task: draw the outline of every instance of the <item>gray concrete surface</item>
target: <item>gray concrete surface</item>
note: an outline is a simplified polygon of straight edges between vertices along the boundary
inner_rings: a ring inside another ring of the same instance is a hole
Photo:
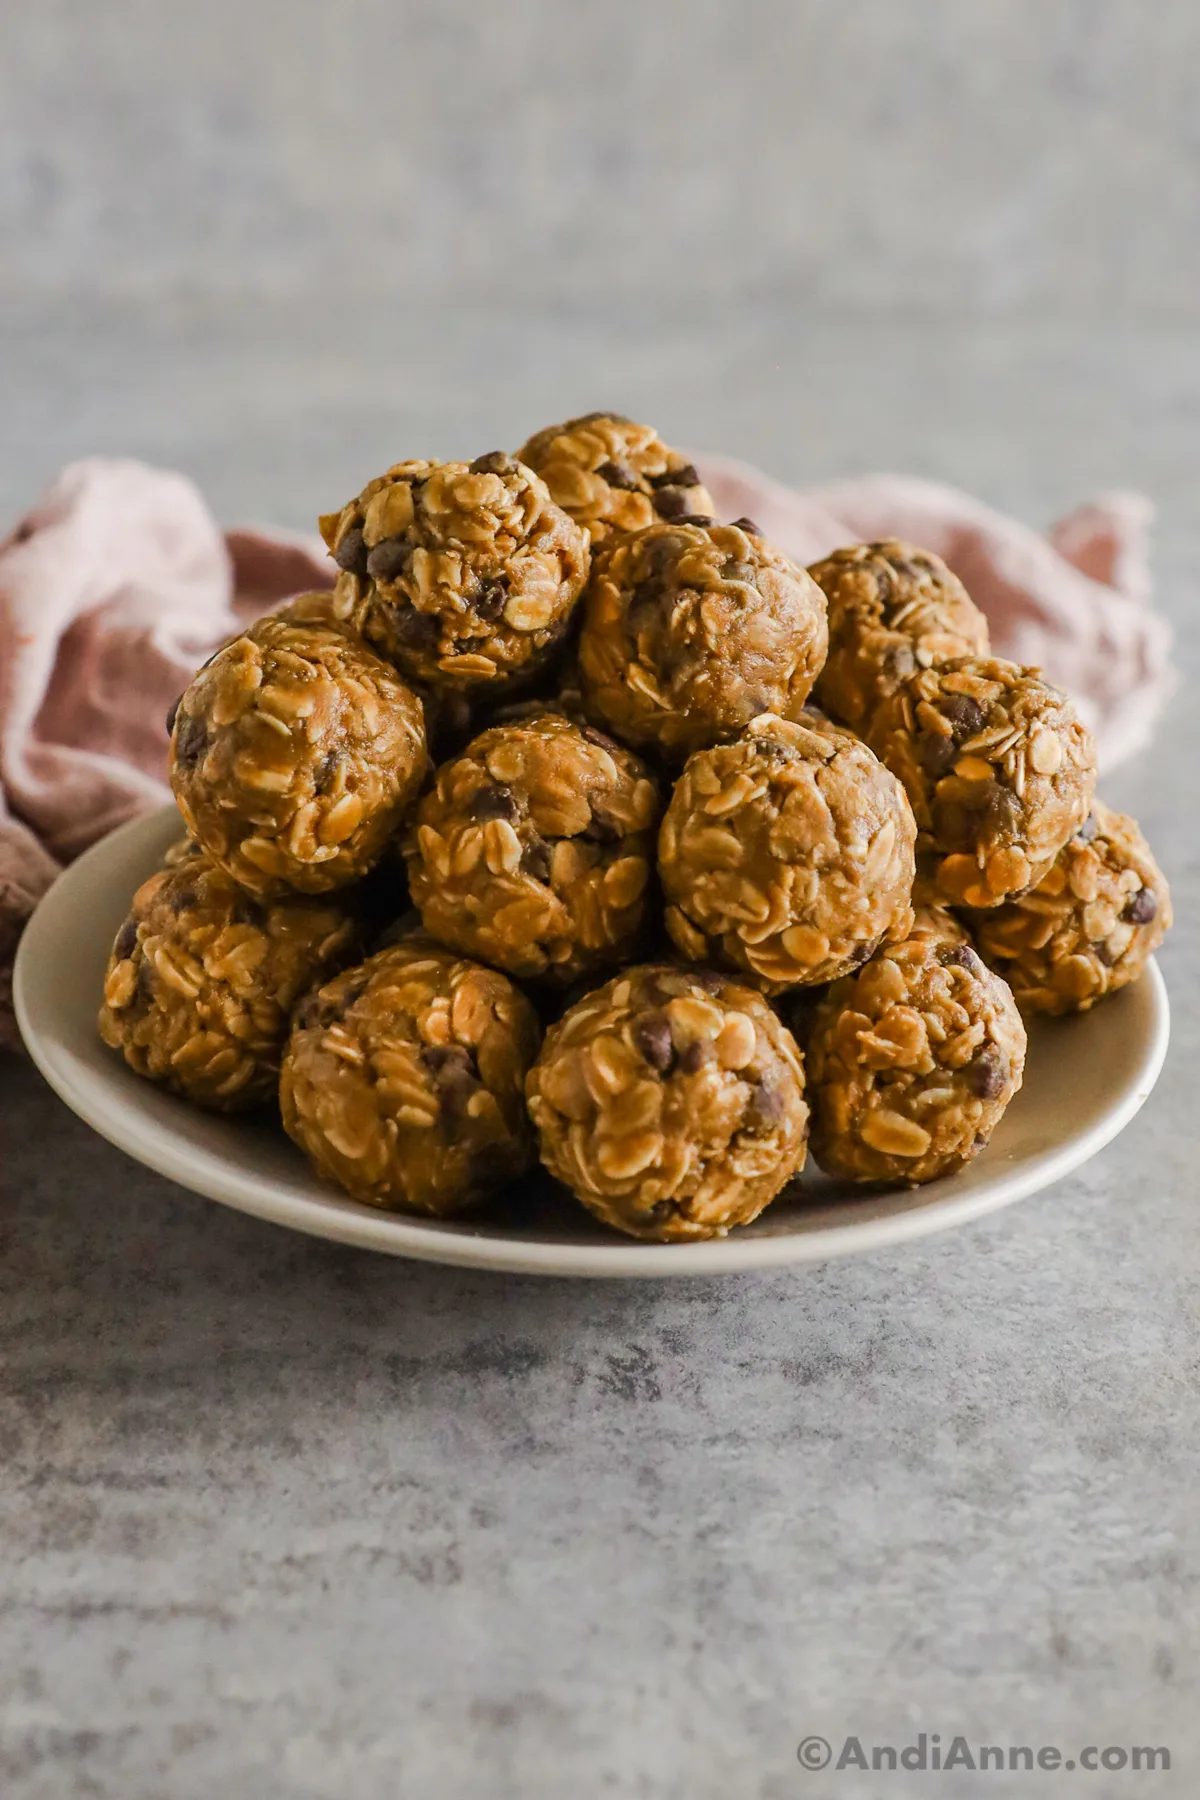
[[[1200,1223],[1196,1202],[1196,710],[1185,687],[1154,750],[1108,784],[1143,820],[1176,886],[1179,922],[1163,959],[1175,1006],[1174,1050],[1158,1092],[1122,1138],[1077,1176],[1003,1216],[913,1248],[797,1274],[663,1287],[507,1281],[373,1259],[248,1222],[168,1185],[101,1144],[15,1059],[0,1065],[0,1793],[4,1800],[557,1800],[566,1795],[676,1800],[1191,1796],[1198,1790]],[[610,403],[798,480],[887,465],[944,476],[1038,522],[1107,485],[1144,486],[1161,504],[1156,571],[1191,676],[1198,645],[1200,394],[1197,78],[1200,19],[1191,5],[905,0],[780,5],[276,4],[42,4],[8,14],[0,75],[1,512],[15,512],[67,456],[128,451],[189,469],[223,518],[307,523],[394,455],[489,449],[573,409]],[[903,1744],[921,1730],[993,1743],[1170,1745],[1169,1774],[806,1774],[794,1753],[805,1734]]]

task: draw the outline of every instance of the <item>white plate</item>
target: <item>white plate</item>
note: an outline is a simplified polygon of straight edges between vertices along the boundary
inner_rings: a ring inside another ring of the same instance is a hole
[[[1115,1136],[1144,1103],[1161,1069],[1170,1032],[1167,998],[1158,970],[1083,1017],[1035,1025],[1024,1086],[985,1153],[959,1174],[918,1189],[863,1191],[812,1174],[799,1201],[782,1201],[726,1239],[680,1245],[650,1245],[622,1239],[537,1178],[486,1222],[441,1223],[381,1213],[355,1204],[321,1184],[279,1128],[201,1113],[139,1078],[98,1037],[95,1021],[109,947],[126,913],[129,897],[181,830],[173,807],[118,829],[72,865],[45,896],[22,938],[15,970],[16,1014],[30,1053],[52,1087],[87,1123],[134,1158],[197,1192],[245,1212],[301,1231],[382,1252],[459,1265],[547,1275],[615,1277],[718,1273],[825,1260],[832,1256],[891,1245],[979,1217],[1045,1187],[1079,1166]]]

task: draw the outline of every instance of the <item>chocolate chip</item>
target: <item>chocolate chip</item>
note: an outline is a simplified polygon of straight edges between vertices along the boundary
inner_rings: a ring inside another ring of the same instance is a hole
[[[401,645],[414,650],[429,649],[436,645],[441,635],[441,622],[436,614],[422,612],[405,602],[395,608],[392,619],[392,627]]]
[[[643,543],[641,556],[653,574],[661,574],[670,569],[674,562],[690,547],[688,538],[672,532],[666,532]]]
[[[752,564],[731,557],[724,565],[721,572],[721,579],[728,582],[736,582],[748,584],[753,584],[756,576],[756,570]]]
[[[170,894],[170,902],[171,910],[179,916],[195,904],[197,897],[197,888],[193,885],[189,884]]]
[[[725,985],[726,977],[716,971],[689,969],[688,973],[691,980],[707,992],[717,994]]]
[[[464,1075],[477,1080],[477,1069],[472,1055],[463,1046],[451,1045],[447,1046],[424,1046],[420,1053],[422,1064],[439,1078],[456,1075]]]
[[[469,465],[471,472],[484,474],[489,473],[502,475],[511,471],[516,465],[513,457],[503,451],[494,451],[477,457]]]
[[[601,844],[611,844],[619,841],[623,834],[621,828],[610,818],[597,808],[593,800],[591,818],[581,835],[587,840]]]
[[[176,719],[182,699],[182,694],[173,702],[166,715],[166,731],[169,738],[173,733]]]
[[[1078,840],[1089,843],[1097,835],[1098,825],[1094,816],[1089,814],[1075,835]]]
[[[609,459],[598,467],[596,473],[611,486],[626,491],[638,491],[640,485],[637,477],[630,470]]]
[[[334,776],[341,761],[341,755],[337,750],[331,750],[324,755],[314,767],[313,774],[314,788],[320,792],[327,792],[332,785]]]
[[[620,747],[613,738],[589,724],[585,724],[579,727],[581,736],[587,741],[610,752],[620,753]]]
[[[488,784],[479,790],[470,800],[467,805],[468,816],[474,821],[484,821],[492,819],[502,819],[513,823],[519,816],[520,808],[512,789],[508,785]]]
[[[124,960],[130,957],[136,945],[138,928],[135,919],[129,918],[122,926],[116,938],[113,948],[113,954],[119,960]]]
[[[341,1020],[366,991],[369,982],[365,975],[355,974],[350,980],[335,982],[328,987],[311,989],[298,1003],[292,1013],[292,1024],[302,1029],[325,1028]]]
[[[644,615],[649,612],[656,611],[664,600],[670,599],[660,578],[652,575],[636,583],[631,591],[630,604],[630,615]]]
[[[398,536],[382,540],[369,551],[366,565],[368,574],[374,579],[389,582],[395,580],[408,565],[411,554],[411,547],[403,537]]]
[[[784,1097],[776,1076],[768,1072],[756,1085],[748,1103],[743,1122],[743,1129],[753,1134],[765,1133],[781,1122],[785,1111]]]
[[[544,883],[549,880],[551,867],[551,848],[539,835],[524,846],[520,864],[520,871]]]
[[[319,992],[314,990],[302,998],[292,1010],[292,1023],[295,1028],[305,1030],[310,1029],[324,1022],[321,1018],[321,1002]]]
[[[935,780],[939,779],[949,771],[956,757],[956,748],[953,738],[937,736],[927,736],[921,740],[919,753],[921,765],[925,773]]]
[[[797,754],[793,747],[770,737],[761,736],[748,739],[756,754],[778,762],[793,761]]]
[[[674,1054],[674,1049],[669,1023],[664,1013],[656,1011],[642,1015],[634,1024],[632,1034],[634,1045],[647,1063],[661,1073],[666,1073],[671,1066]]]
[[[848,960],[851,968],[858,968],[871,959],[876,946],[874,940],[868,940],[856,945],[849,955]]]
[[[341,1021],[366,991],[369,984],[368,977],[357,972],[350,980],[333,982],[329,987],[311,989],[293,1010],[292,1023],[302,1029],[325,1028]]]
[[[715,525],[715,519],[710,515],[699,513],[686,513],[677,522],[681,524],[707,528]]]
[[[970,945],[953,945],[939,950],[939,961],[943,967],[961,967],[978,975],[985,973],[985,966],[981,959]]]
[[[650,484],[657,489],[674,488],[687,488],[700,485],[700,477],[694,465],[689,463],[679,467],[666,469],[656,475],[649,478]]]
[[[508,600],[508,582],[502,579],[496,578],[482,580],[473,602],[474,610],[480,618],[487,620],[495,620],[501,615]]]
[[[680,1072],[686,1075],[694,1075],[713,1059],[714,1053],[711,1046],[705,1042],[696,1040],[684,1047],[679,1053],[678,1066]]]
[[[1158,902],[1154,893],[1149,887],[1142,887],[1125,905],[1122,915],[1123,919],[1136,925],[1145,925],[1154,919],[1158,910]]]
[[[876,603],[885,613],[895,601],[895,581],[892,567],[885,561],[874,566],[873,572],[876,586]]]
[[[971,1092],[981,1099],[994,1099],[1001,1093],[1009,1073],[1008,1059],[996,1045],[988,1043],[966,1067],[963,1072],[966,1083]]]
[[[428,1046],[421,1051],[421,1059],[436,1079],[440,1113],[447,1124],[452,1126],[461,1123],[470,1100],[479,1087],[479,1074],[473,1057],[461,1046]]]
[[[333,560],[343,570],[357,576],[367,573],[368,553],[362,529],[358,527],[352,527],[342,537],[333,553]]]
[[[187,768],[196,766],[204,756],[208,743],[208,732],[205,720],[185,714],[181,723],[177,722],[174,737],[174,753],[176,762]]]
[[[1091,944],[1093,952],[1099,961],[1107,967],[1112,967],[1118,959],[1117,954],[1111,949],[1106,941]]]
[[[675,487],[667,487],[656,492],[654,500],[655,509],[660,518],[667,520],[680,520],[689,513],[690,504],[686,493]]]
[[[144,956],[137,966],[134,991],[134,1001],[142,1009],[148,1008],[154,1000],[153,964]]]
[[[998,836],[1014,837],[1023,826],[1025,815],[1023,802],[1013,791],[996,783],[988,784],[985,813],[992,831]]]
[[[975,700],[963,694],[950,694],[939,702],[939,709],[953,727],[955,741],[960,743],[977,734],[985,726],[987,715],[985,711]]]
[[[764,535],[760,526],[752,518],[741,516],[731,522],[732,526],[741,530],[747,535],[757,537]]]

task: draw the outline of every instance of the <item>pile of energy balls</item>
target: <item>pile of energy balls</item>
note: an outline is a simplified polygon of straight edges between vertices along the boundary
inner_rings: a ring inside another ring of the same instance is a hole
[[[822,1169],[859,1183],[928,1183],[980,1153],[1022,1081],[1028,1014],[1081,1011],[1137,977],[1171,920],[1167,887],[1135,822],[1095,802],[1095,746],[1067,696],[1035,670],[991,657],[986,619],[939,557],[897,541],[844,547],[805,572],[746,519],[720,524],[695,469],[645,425],[594,413],[469,463],[400,462],[321,522],[337,581],[264,617],[209,659],[171,712],[171,781],[189,836],[137,892],[110,958],[99,1029],[135,1070],[201,1106],[227,1111],[272,1105],[317,1170],[362,1204],[440,1216],[485,1206],[540,1161],[594,1215],[634,1237],[672,1241],[711,1237],[754,1219],[802,1169],[809,1141]]]

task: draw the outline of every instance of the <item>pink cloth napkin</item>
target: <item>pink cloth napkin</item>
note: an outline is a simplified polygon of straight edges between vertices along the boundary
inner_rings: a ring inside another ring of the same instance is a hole
[[[220,531],[195,486],[185,477],[130,461],[95,459],[71,464],[0,546],[0,1044],[14,1041],[10,984],[12,954],[23,923],[62,865],[123,820],[166,801],[164,715],[201,661],[242,623],[298,591],[331,584],[332,570],[319,538],[266,530]],[[941,553],[988,614],[996,653],[1041,666],[1074,694],[1109,766],[1144,743],[1171,684],[1169,627],[1150,607],[1146,541],[1153,508],[1138,495],[1111,495],[1078,510],[1044,536],[948,486],[898,477],[865,477],[799,493],[727,458],[694,457],[722,518],[751,515],[768,536],[805,564],[845,543],[898,535]]]

